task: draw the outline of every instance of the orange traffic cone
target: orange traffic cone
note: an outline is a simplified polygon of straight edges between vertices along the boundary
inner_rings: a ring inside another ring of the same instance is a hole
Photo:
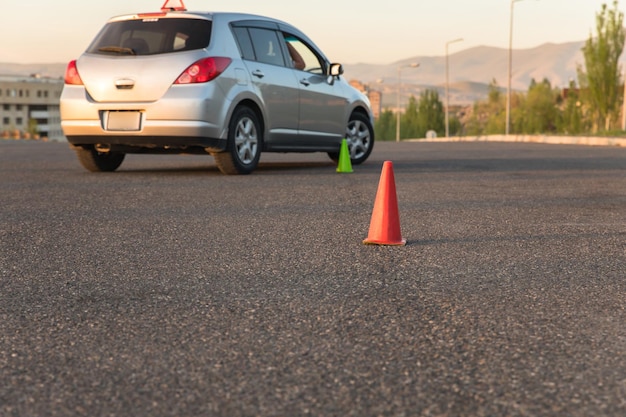
[[[381,176],[379,183],[372,215],[368,237],[363,242],[364,244],[385,245],[393,245],[400,246],[406,244],[406,240],[402,238],[401,233],[396,190],[393,169],[393,165],[391,161],[384,161]]]

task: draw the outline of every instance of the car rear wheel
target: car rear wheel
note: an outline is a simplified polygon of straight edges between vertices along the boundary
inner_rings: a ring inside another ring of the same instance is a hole
[[[80,147],[75,149],[79,161],[84,168],[92,172],[111,172],[116,170],[122,163],[125,157],[125,153],[111,152],[99,152],[93,147]]]
[[[368,158],[372,151],[374,144],[374,130],[367,116],[360,113],[353,113],[350,118],[346,129],[345,136],[350,155],[351,164],[356,165],[363,163]],[[331,159],[337,162],[339,159],[339,152],[329,152],[328,154]]]
[[[259,162],[262,146],[262,130],[256,114],[253,110],[248,107],[243,106],[236,109],[230,121],[227,142],[227,147],[226,151],[212,154],[220,171],[226,175],[248,174],[255,170]]]

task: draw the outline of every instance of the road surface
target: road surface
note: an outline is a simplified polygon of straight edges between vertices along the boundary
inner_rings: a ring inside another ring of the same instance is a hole
[[[339,173],[324,154],[263,155],[259,169],[249,176],[223,176],[209,156],[129,156],[118,172],[93,174],[83,170],[66,144],[0,141],[0,416],[626,416],[626,148],[498,143],[377,143],[370,160],[350,173]],[[402,233],[408,244],[402,247],[364,246],[383,162],[393,161]]]

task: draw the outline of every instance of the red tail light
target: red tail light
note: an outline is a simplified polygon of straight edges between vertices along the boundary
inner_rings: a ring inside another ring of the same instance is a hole
[[[186,69],[177,79],[174,84],[182,84],[205,83],[214,79],[220,75],[228,66],[231,62],[231,58],[219,57],[212,57],[206,58],[197,61]]]
[[[76,60],[72,60],[68,65],[66,69],[64,81],[65,81],[65,84],[78,85],[84,85],[76,67]]]

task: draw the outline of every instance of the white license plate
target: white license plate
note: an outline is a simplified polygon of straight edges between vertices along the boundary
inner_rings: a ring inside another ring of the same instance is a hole
[[[106,125],[106,129],[110,131],[139,131],[141,122],[141,113],[138,111],[109,111],[107,115]]]

